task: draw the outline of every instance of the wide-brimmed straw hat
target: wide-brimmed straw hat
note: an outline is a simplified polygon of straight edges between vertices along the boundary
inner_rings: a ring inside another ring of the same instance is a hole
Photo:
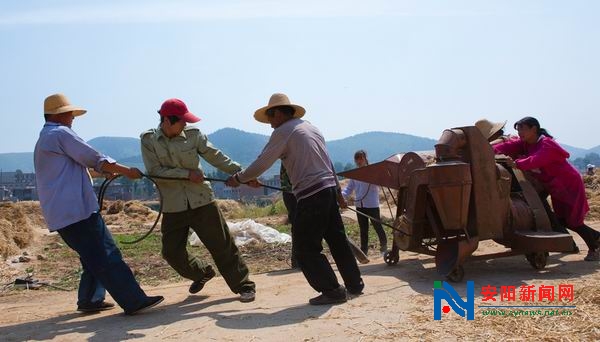
[[[481,119],[475,123],[475,125],[480,131],[485,138],[488,139],[498,132],[499,131],[503,129],[507,122],[508,121],[494,123],[486,119]]]
[[[73,106],[65,95],[58,93],[60,94],[54,94],[47,97],[44,102],[44,114],[49,114],[51,115],[64,113],[69,112],[73,112],[73,116],[79,116],[84,114],[88,111],[79,107]]]
[[[287,95],[280,93],[274,93],[270,98],[267,106],[261,108],[255,111],[254,118],[258,121],[264,123],[269,123],[266,111],[271,108],[281,106],[288,106],[293,107],[295,111],[293,117],[298,118],[304,116],[306,110],[301,106],[291,103]]]

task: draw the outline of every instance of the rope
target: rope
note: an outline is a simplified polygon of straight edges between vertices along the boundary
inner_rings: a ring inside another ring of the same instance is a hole
[[[134,244],[139,242],[143,240],[147,237],[153,232],[157,225],[162,215],[163,197],[159,187],[155,180],[152,178],[160,179],[164,179],[167,177],[152,177],[142,173],[142,177],[150,180],[155,186],[158,192],[159,196],[159,205],[158,214],[152,226],[145,234],[138,238],[134,240],[130,241],[122,241],[122,243],[127,244]],[[102,211],[105,192],[110,183],[122,175],[117,175],[110,178],[106,178],[101,185],[99,190],[98,201],[99,206]]]
[[[397,231],[406,236],[413,236],[391,225],[386,223],[379,219],[377,219],[371,216],[354,209],[349,207],[346,208],[358,214],[366,217],[387,227],[391,228],[392,230]]]
[[[395,202],[393,203],[398,203],[397,199],[394,196],[391,189],[389,188],[386,189],[389,191],[390,195],[391,196],[393,201]]]
[[[386,201],[388,208],[390,212],[390,216],[393,217],[394,217],[394,214],[392,212],[390,203],[389,203],[387,195],[385,191],[386,188],[383,188],[383,191],[384,197]],[[391,190],[390,189],[390,194],[391,194]],[[388,189],[389,191],[389,188],[387,188]],[[393,198],[393,195],[392,196]],[[395,202],[395,199],[394,200]]]
[[[155,229],[162,215],[163,201],[163,197],[156,180],[168,180],[189,181],[189,178],[175,177],[153,176],[142,174],[142,178],[148,178],[155,186],[159,195],[159,202],[158,215],[150,229],[142,236],[132,241],[120,241],[125,244],[135,244],[147,238]],[[101,185],[99,190],[98,203],[101,211],[103,207],[104,196],[107,188],[113,181],[122,175],[117,175],[105,179]],[[226,182],[226,180],[216,178],[204,177],[204,181],[221,182]],[[263,187],[280,191],[284,191],[280,188],[258,183]]]
[[[153,232],[157,225],[162,215],[163,197],[159,187],[155,180],[184,180],[188,182],[189,178],[156,176],[150,176],[146,174],[142,174],[142,177],[150,180],[155,186],[159,194],[159,204],[158,215],[151,228],[142,236],[132,241],[120,241],[125,244],[134,244],[143,240]],[[102,211],[105,192],[110,183],[122,175],[117,175],[110,178],[106,178],[100,186],[98,198],[98,203],[101,211]],[[374,221],[386,226],[407,236],[411,236],[411,235],[382,221],[381,219],[378,219],[348,207],[347,208]],[[286,191],[281,188],[258,183],[263,187],[284,192],[289,192],[291,191]],[[223,182],[227,181],[224,179],[205,177],[205,181]]]

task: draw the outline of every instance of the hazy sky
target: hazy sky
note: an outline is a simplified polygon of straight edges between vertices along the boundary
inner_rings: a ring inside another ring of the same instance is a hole
[[[561,142],[585,149],[600,145],[600,1],[482,1],[373,0],[229,1],[53,1],[1,0],[0,7],[0,113],[1,117],[0,152],[31,152],[43,122],[43,99],[51,93],[64,92],[74,104],[87,108],[89,113],[74,121],[74,129],[86,140],[99,136],[137,137],[144,130],[157,126],[157,110],[164,99],[178,96],[203,120],[197,125],[207,134],[226,126],[269,135],[271,127],[254,121],[252,115],[275,92],[286,92],[294,102],[308,109],[305,118],[318,126],[329,141],[368,131],[398,132],[437,139],[445,128],[469,125],[483,117],[508,121],[512,133],[512,123],[526,115],[533,115]]]

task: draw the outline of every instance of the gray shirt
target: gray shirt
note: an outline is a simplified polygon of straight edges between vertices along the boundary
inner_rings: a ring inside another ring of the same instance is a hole
[[[273,131],[269,141],[255,161],[244,170],[238,173],[239,180],[245,182],[256,178],[270,167],[277,159],[281,159],[287,171],[293,187],[293,192],[298,200],[308,197],[325,188],[336,186],[331,160],[327,152],[324,139],[320,131],[314,126],[308,122],[300,119],[292,119],[287,121]]]

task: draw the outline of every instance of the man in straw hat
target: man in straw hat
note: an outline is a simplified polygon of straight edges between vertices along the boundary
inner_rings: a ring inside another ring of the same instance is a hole
[[[475,125],[486,139],[493,145],[501,142],[505,141],[511,137],[504,136],[504,126],[506,125],[506,121],[502,122],[492,122],[486,119],[481,119],[476,122]]]
[[[186,249],[189,228],[193,229],[212,256],[216,265],[232,292],[239,293],[241,302],[252,302],[255,298],[255,283],[249,280],[249,271],[236,246],[225,221],[214,199],[214,195],[209,182],[205,181],[200,164],[200,156],[213,166],[226,173],[233,174],[241,169],[240,165],[212,145],[207,138],[198,128],[185,125],[201,121],[198,117],[189,111],[185,103],[178,99],[167,99],[158,111],[160,118],[159,127],[142,133],[141,138],[143,160],[149,175],[170,178],[178,178],[178,180],[165,180],[157,179],[163,198],[163,217],[161,225],[162,239],[162,254],[165,259],[180,275],[193,281],[189,289],[192,294],[199,292],[216,274],[212,266],[204,261],[189,255]]]
[[[268,105],[257,110],[254,115],[255,120],[264,123],[269,123],[274,130],[269,141],[257,159],[245,170],[238,172],[227,180],[226,184],[234,187],[254,179],[264,172],[277,160],[281,159],[288,173],[297,200],[296,217],[292,220],[293,227],[292,232],[299,265],[310,285],[321,294],[308,302],[314,305],[335,304],[347,301],[347,292],[357,295],[362,293],[364,286],[355,258],[348,243],[337,200],[337,183],[330,158],[326,150],[324,138],[318,129],[308,122],[300,119],[305,113],[305,108],[291,103],[285,94],[273,94],[270,99]],[[339,284],[336,276],[326,257],[322,253],[322,242],[325,239],[347,288]]]
[[[80,138],[71,128],[74,117],[87,113],[84,109],[71,105],[66,96],[57,93],[46,98],[44,104],[45,125],[42,129],[34,150],[34,161],[38,194],[43,214],[50,231],[56,231],[70,248],[78,252],[83,270],[79,283],[77,310],[83,312],[95,312],[113,308],[114,304],[104,301],[107,290],[116,302],[121,306],[128,315],[138,313],[159,303],[165,298],[161,296],[147,296],[136,281],[130,269],[123,260],[121,254],[103,220],[87,169],[92,168],[98,172],[122,174],[131,179],[141,178],[141,171],[118,164],[115,160],[98,152]]]

